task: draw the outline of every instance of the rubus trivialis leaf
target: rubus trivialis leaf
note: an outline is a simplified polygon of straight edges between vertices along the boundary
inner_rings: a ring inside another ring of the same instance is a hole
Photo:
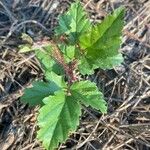
[[[101,111],[102,113],[106,113],[107,111],[107,106],[106,102],[103,97],[103,95],[97,88],[96,84],[91,82],[92,81],[78,81],[80,82],[75,82],[71,87],[71,93],[74,98],[78,100],[82,103],[87,106],[90,106],[96,109]]]
[[[33,87],[25,89],[24,92],[23,96],[21,97],[21,101],[25,103],[27,103],[31,106],[39,105],[41,104],[42,106],[43,102],[42,103],[43,98],[44,98],[50,95],[50,94],[53,95],[55,91],[57,91],[61,89],[58,85],[55,85],[57,84],[51,81],[47,82],[39,81],[37,81],[32,83]]]
[[[61,35],[65,34],[69,36],[69,39],[71,43],[75,43],[77,42],[80,35],[86,31],[91,27],[90,22],[87,18],[86,14],[81,5],[80,2],[75,2],[77,3],[73,3],[70,8],[66,14],[60,16],[59,19],[59,25],[55,30],[55,31],[57,35]]]
[[[51,81],[56,83],[56,85],[62,88],[66,88],[66,84],[63,78],[63,76],[61,76],[52,71],[46,71],[45,73],[45,77],[48,81],[52,82]]]
[[[40,60],[42,67],[44,70],[45,71],[52,71],[52,68],[55,63],[56,62],[52,59],[51,54],[52,48],[50,44],[46,45],[48,46],[44,46],[47,47],[43,49],[43,47],[35,49],[35,53],[37,58]]]
[[[65,45],[63,44],[59,46],[62,52],[67,63],[71,62],[75,57],[76,48],[75,44],[74,46],[72,45]]]
[[[111,68],[115,65],[119,64],[122,60],[122,56],[120,55],[118,55],[118,50],[120,46],[121,42],[121,34],[123,27],[123,22],[124,24],[123,18],[124,14],[124,10],[123,8],[119,8],[112,14],[106,17],[100,24],[96,25],[91,28],[91,31],[89,31],[85,34],[82,34],[80,37],[79,44],[82,49],[84,49],[85,53],[85,54],[81,60],[81,63],[79,67],[81,73],[84,74],[90,74],[94,72],[90,70],[92,70],[98,68],[106,69]],[[119,60],[117,64],[117,62],[116,59]],[[82,70],[83,66],[85,68]]]
[[[61,143],[65,141],[70,133],[74,132],[79,124],[79,116],[81,115],[81,111],[80,104],[74,98],[70,96],[66,96],[65,92],[63,91],[57,91],[54,96],[50,96],[44,99],[43,102],[46,104],[39,110],[38,123],[40,129],[38,132],[37,138],[41,141],[42,141],[44,147],[48,150],[53,150],[58,147],[59,143]]]
[[[64,74],[64,71],[61,65],[55,61],[53,57],[51,56],[52,54],[52,46],[50,44],[46,45],[47,46],[40,48],[42,49],[35,49],[35,53],[37,58],[38,58],[41,63],[42,69],[43,67],[44,75],[47,76],[47,74],[51,73],[52,72],[56,74],[56,75],[60,75]],[[50,81],[50,78],[49,79]]]

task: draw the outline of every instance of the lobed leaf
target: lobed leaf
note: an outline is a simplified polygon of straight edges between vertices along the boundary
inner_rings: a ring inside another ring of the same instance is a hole
[[[107,16],[102,23],[99,24],[92,27],[91,31],[87,32],[86,34],[82,34],[80,37],[79,43],[81,48],[84,49],[86,54],[82,57],[82,59],[80,63],[79,69],[82,74],[90,74],[94,72],[90,70],[93,70],[97,68],[108,69],[106,68],[111,68],[115,65],[119,64],[122,59],[122,57],[123,56],[119,55],[118,50],[120,46],[121,42],[121,34],[123,27],[123,23],[124,9],[120,8],[116,10],[115,11],[112,15]],[[119,60],[121,60],[117,63],[116,59]],[[83,71],[81,70],[84,68],[85,68]]]
[[[66,87],[66,84],[63,78],[63,76],[61,76],[52,71],[46,71],[45,74],[45,78],[49,81],[55,82],[55,85],[56,83],[59,87],[64,88]]]
[[[60,44],[59,47],[61,51],[63,54],[64,58],[67,63],[71,62],[75,57],[75,55],[76,47],[72,45],[70,45]]]
[[[96,84],[89,81],[78,81],[80,82],[75,82],[71,87],[71,93],[74,98],[82,102],[84,105],[93,107],[94,108],[101,111],[102,113],[106,113],[107,111],[107,107],[106,102],[103,97],[103,95],[97,88]]]
[[[59,75],[65,74],[64,73],[64,71],[61,65],[57,63],[54,59],[54,58],[51,57],[52,48],[50,44],[46,45],[47,46],[40,48],[42,49],[36,49],[35,51],[36,57],[40,60],[42,67],[44,69],[45,77],[47,73],[48,72],[53,72]]]
[[[65,141],[70,133],[74,132],[79,124],[79,117],[81,114],[81,110],[80,105],[74,98],[70,96],[66,96],[65,92],[63,91],[57,91],[54,96],[50,96],[44,99],[43,102],[46,104],[40,109],[38,119],[38,124],[40,128],[40,129],[38,132],[37,138],[41,141],[42,141],[44,147],[48,150],[52,150],[58,147],[59,143],[61,143]]]
[[[21,97],[21,101],[25,103],[28,103],[30,106],[41,105],[44,103],[42,101],[43,99],[44,98],[50,95],[50,94],[53,95],[55,91],[57,91],[61,89],[61,87],[60,87],[53,82],[51,81],[47,82],[37,81],[32,83],[33,87],[25,89],[24,92],[23,96]]]
[[[70,8],[66,14],[60,16],[59,19],[59,25],[55,30],[56,34],[59,35],[65,34],[69,36],[69,39],[71,43],[75,44],[78,40],[79,36],[86,31],[91,27],[90,22],[87,18],[86,14],[83,9],[80,3],[81,2],[75,2],[77,3],[73,3]]]

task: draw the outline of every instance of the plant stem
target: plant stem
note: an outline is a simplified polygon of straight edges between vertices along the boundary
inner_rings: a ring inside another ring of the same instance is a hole
[[[52,56],[63,68],[67,77],[68,77],[68,85],[70,85],[76,81],[77,81],[77,79],[76,75],[74,71],[76,70],[77,64],[76,66],[77,62],[78,61],[74,60],[69,64],[66,63],[63,55],[61,51],[57,45],[52,41],[51,43],[53,48]]]

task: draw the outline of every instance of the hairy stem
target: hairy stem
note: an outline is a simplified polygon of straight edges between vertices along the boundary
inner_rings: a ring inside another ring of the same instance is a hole
[[[68,84],[70,85],[77,80],[77,78],[74,71],[76,70],[77,64],[76,66],[77,62],[78,61],[74,60],[69,64],[66,63],[63,55],[61,51],[57,45],[52,41],[51,43],[53,48],[52,56],[63,68],[67,77],[68,77]]]

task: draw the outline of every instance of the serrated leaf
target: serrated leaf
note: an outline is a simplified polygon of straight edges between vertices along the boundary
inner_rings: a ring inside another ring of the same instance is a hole
[[[94,69],[101,67],[99,68],[104,69],[109,69],[113,68],[113,67],[118,65],[122,63],[123,61],[123,59],[122,54],[118,54],[118,55],[112,57],[108,57],[105,59],[98,59],[97,61],[89,59],[88,57],[83,57],[80,61],[80,63],[78,67],[80,71],[80,73],[84,75],[87,74],[92,74],[94,73]]]
[[[30,106],[41,105],[44,103],[42,101],[43,99],[44,98],[50,95],[50,94],[53,95],[55,91],[57,91],[61,89],[62,88],[55,84],[53,81],[46,82],[40,81],[35,81],[37,82],[33,82],[32,86],[34,86],[30,88],[26,88],[24,91],[24,93],[22,97],[21,96],[21,101],[25,103],[28,103]]]
[[[64,74],[64,71],[61,65],[56,62],[51,56],[51,53],[52,49],[51,45],[48,45],[40,49],[36,49],[35,52],[37,58],[39,59],[41,64],[42,64],[42,68],[44,69],[44,73],[51,72],[53,72],[59,75]]]
[[[106,102],[103,97],[103,95],[98,89],[95,83],[93,83],[89,81],[81,81],[74,83],[71,87],[71,93],[74,98],[81,101],[84,105],[93,107],[94,108],[101,111],[102,113],[106,113],[107,111],[107,107]]]
[[[64,75],[64,71],[63,67],[58,63],[56,61],[52,67],[52,71],[57,74],[60,75]]]
[[[80,72],[82,75],[89,74],[93,74],[94,73],[94,69],[92,68],[94,68],[92,62],[92,61],[87,58],[85,57],[87,56],[83,56],[81,60],[79,62],[78,68]]]
[[[79,70],[80,68],[82,74],[90,74],[91,70],[98,68],[106,69],[107,68],[111,68],[115,65],[118,64],[116,60],[116,56],[118,60],[119,56],[118,54],[118,50],[120,46],[121,42],[121,32],[123,28],[123,23],[124,23],[123,19],[124,13],[124,9],[120,8],[113,13],[113,14],[106,17],[103,22],[99,24],[92,27],[91,31],[90,31],[85,34],[83,34],[81,35],[79,45],[80,43],[81,48],[85,49],[85,56],[83,56],[83,59],[86,59],[86,61],[81,60],[81,65],[80,63]],[[87,69],[82,72],[83,65],[84,67],[87,65],[88,63],[88,65]],[[121,61],[121,56],[120,59]]]
[[[75,2],[77,3],[73,3],[68,11],[65,15],[61,15],[59,18],[59,25],[55,30],[56,34],[59,35],[60,35],[64,34],[69,35],[69,40],[70,38],[71,43],[76,43],[78,39],[79,36],[86,31],[91,27],[90,22],[87,18],[85,13],[80,3],[81,2]]]
[[[63,78],[63,76],[61,76],[52,71],[46,71],[45,73],[45,77],[48,81],[52,81],[56,83],[59,87],[64,88],[66,87],[66,84]]]
[[[41,48],[39,49],[35,49],[35,51],[36,57],[40,60],[40,64],[41,63],[44,70],[48,70],[51,71],[52,69],[52,67],[55,63],[56,62],[52,59],[51,54],[52,49],[50,45],[48,45],[44,48],[46,49]]]
[[[118,65],[122,63],[123,61],[123,59],[122,54],[119,54],[111,57],[107,57],[107,59],[99,60],[98,64],[102,65],[99,67],[102,69],[109,69],[113,68],[113,67]],[[96,65],[96,67],[94,69],[98,67]]]
[[[69,34],[70,32],[71,26],[70,28],[71,20],[70,15],[68,14],[64,15],[60,15],[59,18],[59,25],[55,30],[56,34],[58,35],[65,34]]]
[[[57,91],[54,96],[50,96],[44,99],[43,102],[46,104],[40,109],[38,119],[38,126],[40,127],[40,131],[39,129],[37,137],[41,142],[42,140],[43,145],[46,149],[47,150],[53,150],[58,147],[59,143],[61,143],[65,141],[70,133],[74,132],[79,124],[79,116],[81,115],[81,111],[80,104],[74,99],[70,96],[66,96],[64,91]]]
[[[71,45],[66,45],[62,44],[60,45],[59,46],[59,47],[63,54],[64,58],[67,63],[71,62],[75,57],[76,47]]]

